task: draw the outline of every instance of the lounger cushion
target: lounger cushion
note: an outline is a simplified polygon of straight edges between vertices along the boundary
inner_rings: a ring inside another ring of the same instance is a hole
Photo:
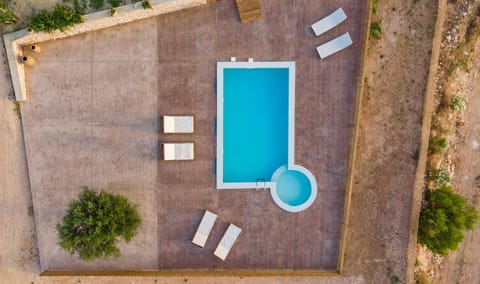
[[[241,229],[233,224],[230,224],[217,247],[214,253],[216,256],[223,260],[225,260],[230,251],[239,235],[241,231]]]
[[[201,247],[204,247],[206,242],[215,222],[217,215],[207,210],[206,210],[200,223],[198,227],[195,235],[192,241],[195,244]]]
[[[348,32],[344,34],[318,47],[317,46],[317,51],[320,57],[323,59],[331,55],[340,51],[353,44],[353,43],[350,36]]]
[[[194,120],[193,116],[163,116],[163,127],[164,133],[193,133],[194,131]]]
[[[194,158],[194,144],[192,143],[165,143],[163,144],[164,154],[164,160],[168,161],[177,160],[193,160]]]
[[[340,8],[335,11],[334,12],[318,21],[311,26],[316,36],[318,36],[322,34],[335,27],[341,23],[346,20],[347,17],[342,8]]]

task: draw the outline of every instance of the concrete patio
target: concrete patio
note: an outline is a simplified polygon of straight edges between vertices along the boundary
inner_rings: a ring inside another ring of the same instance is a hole
[[[233,0],[222,0],[217,3],[43,44],[35,66],[26,70],[29,101],[21,105],[21,110],[42,270],[123,269],[135,270],[194,269],[262,269],[334,271],[337,267],[347,181],[349,153],[353,136],[354,115],[364,37],[363,30],[368,14],[363,1],[264,0],[265,19],[244,25],[240,24]],[[274,204],[268,191],[242,190],[216,191],[214,173],[216,100],[214,88],[217,61],[227,61],[232,55],[243,61],[252,56],[257,61],[296,61],[296,163],[309,169],[315,175],[319,188],[316,202],[306,211],[295,214],[285,212]],[[138,204],[143,221],[139,233],[130,244],[120,244],[123,256],[118,259],[84,263],[58,248],[54,226],[61,219],[68,203],[77,196],[83,185],[124,194],[133,202]],[[196,118],[195,135],[160,134],[161,116],[167,114],[193,114]],[[161,142],[195,142],[196,160],[187,162],[162,162],[159,149]],[[349,19],[333,30],[317,38],[309,28],[310,24],[342,5]],[[201,249],[190,243],[205,208],[218,213],[219,217],[205,248]],[[348,31],[355,44],[343,52],[323,60],[319,59],[314,47]],[[213,251],[230,221],[243,230],[225,263],[213,256]]]

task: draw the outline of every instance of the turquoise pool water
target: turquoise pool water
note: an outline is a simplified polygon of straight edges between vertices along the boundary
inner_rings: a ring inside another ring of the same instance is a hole
[[[304,173],[294,170],[285,170],[279,177],[277,180],[276,189],[278,196],[282,201],[290,206],[297,206],[305,203],[309,199],[311,195],[312,187],[311,183],[309,179]]]
[[[223,181],[228,183],[233,182],[255,182],[259,180],[269,181],[273,172],[280,167],[288,164],[288,122],[289,100],[289,68],[224,68],[223,75]]]

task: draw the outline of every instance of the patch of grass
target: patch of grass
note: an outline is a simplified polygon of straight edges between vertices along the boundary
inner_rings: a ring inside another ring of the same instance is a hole
[[[444,152],[447,146],[446,138],[430,138],[429,145],[429,149],[432,153],[436,154],[440,154]]]
[[[2,0],[0,0],[0,24],[12,24],[16,22],[17,20],[17,18],[13,13],[8,7],[6,3]]]
[[[370,26],[369,32],[370,36],[378,40],[379,39],[381,38],[382,28],[381,30],[381,25],[382,21],[380,20],[376,22],[372,22]]]
[[[465,97],[460,95],[454,95],[451,99],[450,104],[450,108],[451,110],[460,112],[464,109],[465,105]]]

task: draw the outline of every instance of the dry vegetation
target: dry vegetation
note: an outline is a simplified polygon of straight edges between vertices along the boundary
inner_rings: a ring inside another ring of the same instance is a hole
[[[475,134],[475,130],[480,122],[475,110],[478,98],[474,96],[480,87],[477,78],[479,74],[480,40],[480,1],[476,0],[469,1],[452,1],[448,3],[448,12],[443,34],[438,74],[436,79],[435,108],[430,136],[430,151],[428,159],[426,178],[426,187],[430,190],[434,188],[439,178],[452,185],[455,191],[464,196],[479,209],[478,202],[479,192],[476,178],[479,172]],[[466,233],[465,241],[460,246],[458,251],[452,252],[446,257],[441,257],[433,254],[421,246],[418,246],[416,274],[418,283],[478,283],[480,279],[480,273],[476,272],[474,260],[478,258],[480,244],[478,240],[478,224],[476,231]],[[441,176],[433,173],[444,172]]]

